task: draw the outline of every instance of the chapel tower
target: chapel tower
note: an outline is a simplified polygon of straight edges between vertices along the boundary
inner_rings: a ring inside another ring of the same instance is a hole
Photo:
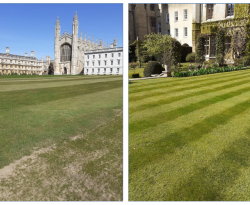
[[[59,67],[60,57],[59,50],[60,50],[59,46],[60,30],[60,24],[58,16],[57,19],[55,29],[55,39],[54,54],[55,67],[54,72],[55,75],[60,75]]]
[[[73,37],[72,42],[72,52],[71,69],[71,74],[76,76],[77,72],[79,66],[77,60],[78,62],[78,55],[77,57],[78,53],[78,21],[77,12],[75,12],[75,15],[73,21],[73,34],[72,39]]]

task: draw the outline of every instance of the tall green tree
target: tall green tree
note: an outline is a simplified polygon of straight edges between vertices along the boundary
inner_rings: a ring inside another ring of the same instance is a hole
[[[150,34],[145,36],[146,40],[144,42],[144,48],[146,48],[149,56],[156,56],[156,58],[159,58],[159,56],[162,60],[161,64],[162,63],[166,65],[170,63],[171,59],[171,36],[167,35],[165,35],[152,33]]]

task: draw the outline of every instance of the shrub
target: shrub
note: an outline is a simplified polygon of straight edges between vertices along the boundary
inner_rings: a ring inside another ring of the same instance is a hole
[[[246,66],[250,65],[250,60],[248,56],[244,56],[244,57],[234,59],[234,65],[237,66],[239,65]]]
[[[173,77],[184,77],[195,76],[209,74],[224,72],[228,72],[237,70],[250,69],[250,65],[249,67],[243,67],[243,65],[238,65],[240,66],[227,66],[223,67],[207,68],[196,69],[187,71],[178,72],[174,72]]]
[[[144,77],[151,77],[152,74],[161,74],[163,70],[164,71],[165,70],[158,62],[154,61],[150,61],[145,68],[143,73],[144,75]]]
[[[189,62],[195,62],[195,53],[189,53],[186,57],[186,61]]]
[[[132,78],[139,78],[139,76],[140,78],[139,73],[134,73],[133,75],[132,73]]]

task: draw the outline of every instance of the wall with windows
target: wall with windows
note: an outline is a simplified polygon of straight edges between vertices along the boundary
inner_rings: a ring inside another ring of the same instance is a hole
[[[158,23],[156,17],[156,13],[158,10],[158,4],[129,4],[129,42],[130,44],[134,42],[137,38],[138,36],[138,39],[143,41],[144,40],[144,36],[153,32],[153,33],[157,33],[158,29]]]
[[[84,75],[122,75],[123,73],[123,50],[122,48],[119,48],[115,49],[107,49],[99,50],[88,52],[85,53],[85,57],[84,64],[85,64],[84,69]]]
[[[233,9],[234,11],[234,4],[203,4],[203,13],[202,17],[203,21],[202,22],[210,21],[214,21],[223,20],[227,18],[233,18],[234,14]]]
[[[9,49],[8,46],[6,49],[6,53],[0,53],[0,75],[6,74],[4,75],[15,73],[18,75],[23,74],[31,75],[34,74],[38,75],[42,75],[43,72],[47,72],[51,60],[49,56],[46,57],[46,60],[43,60],[43,58],[40,60],[34,57],[34,51],[31,52],[31,56],[27,56],[27,53],[25,53],[25,56],[15,55],[9,53]]]
[[[182,45],[184,44],[188,44],[191,48],[192,46],[192,22],[193,8],[193,4],[168,4],[169,17],[170,27],[170,34],[171,36],[176,38]]]
[[[158,4],[157,11],[156,9],[157,25],[157,31],[158,33],[170,35],[170,30],[169,15],[168,4]]]
[[[206,25],[206,23],[215,21],[215,23],[224,20],[228,19],[229,20],[233,18],[234,18],[234,10],[235,4],[203,4],[202,7],[203,12],[202,13],[202,18],[201,25]],[[205,35],[207,35],[205,42],[205,56],[206,60],[215,60],[215,54],[216,50],[215,46],[216,38],[216,32],[211,32]],[[226,60],[230,63],[232,63],[232,53],[230,49],[231,45],[231,36],[227,35],[225,39],[225,51],[226,55],[225,56]],[[237,29],[237,25],[236,27],[232,30]]]

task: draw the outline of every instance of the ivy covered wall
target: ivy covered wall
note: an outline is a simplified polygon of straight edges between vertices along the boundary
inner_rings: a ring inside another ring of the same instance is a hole
[[[234,18],[244,18],[248,16],[249,12],[249,4],[234,4]]]

